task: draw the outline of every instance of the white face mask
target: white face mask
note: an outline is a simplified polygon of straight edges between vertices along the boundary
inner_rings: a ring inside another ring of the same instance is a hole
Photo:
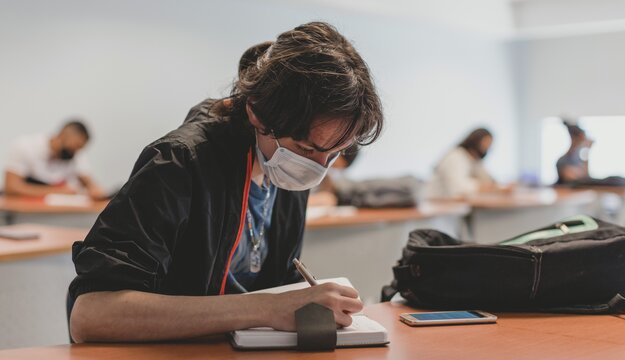
[[[319,185],[325,176],[328,170],[338,157],[339,152],[330,160],[327,168],[312,160],[297,154],[286,148],[280,146],[279,142],[276,140],[278,147],[270,160],[267,160],[256,144],[256,152],[259,163],[265,175],[269,177],[271,183],[282,189],[293,191],[298,191],[307,190]]]

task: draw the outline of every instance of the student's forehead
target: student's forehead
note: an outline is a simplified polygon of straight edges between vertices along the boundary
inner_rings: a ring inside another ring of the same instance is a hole
[[[325,119],[315,122],[311,128],[308,138],[303,141],[317,147],[328,149],[333,148],[337,148],[347,146],[353,142],[353,138],[349,137],[340,144],[336,144],[344,137],[347,124],[345,120],[345,119],[337,118],[333,119]]]

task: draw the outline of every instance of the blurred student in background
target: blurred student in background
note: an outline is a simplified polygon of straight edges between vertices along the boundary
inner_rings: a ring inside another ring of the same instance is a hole
[[[563,123],[566,127],[569,134],[571,143],[568,150],[556,163],[558,178],[556,185],[583,186],[617,186],[621,187],[625,186],[625,178],[618,176],[612,176],[604,178],[594,178],[590,176],[589,169],[589,152],[594,143],[593,139],[589,139],[585,131],[579,126],[569,120],[564,119]]]
[[[81,120],[71,120],[64,124],[60,131],[56,135],[36,134],[19,137],[10,147],[5,172],[5,194],[16,196],[43,196],[54,193],[61,194],[74,194],[79,191],[72,183],[77,183],[83,187],[89,196],[93,198],[101,198],[106,197],[104,193],[88,174],[87,161],[82,151],[88,142],[90,137],[89,131]]]
[[[487,155],[493,141],[493,136],[490,131],[484,128],[478,128],[473,131],[456,147],[445,155],[435,168],[434,173],[427,190],[427,196],[431,198],[452,197],[458,197],[465,196],[481,192],[486,192],[501,189],[485,168],[482,161]]]
[[[571,143],[567,152],[557,161],[556,165],[558,176],[557,184],[569,184],[590,179],[588,167],[588,153],[594,142],[586,137],[586,132],[580,127],[564,119],[563,123],[566,127],[569,135]]]

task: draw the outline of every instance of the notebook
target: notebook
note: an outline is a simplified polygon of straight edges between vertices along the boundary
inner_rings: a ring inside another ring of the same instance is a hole
[[[306,211],[306,220],[312,220],[328,216],[333,217],[347,217],[352,216],[356,214],[358,210],[355,206],[309,206]]]
[[[86,195],[76,194],[49,194],[44,197],[44,203],[50,206],[58,206],[81,207],[87,207],[92,205],[92,201],[90,197]]]
[[[337,347],[346,347],[365,346],[384,345],[389,343],[387,330],[382,325],[371,319],[361,312],[352,315],[353,323],[348,327],[337,329]],[[278,331],[267,327],[235,331],[231,333],[233,347],[244,349],[295,348],[297,345],[297,334],[294,332]],[[280,293],[293,290],[302,289],[310,286],[307,282],[302,282],[258,291],[252,293]],[[334,278],[330,279],[318,280],[319,283],[334,282],[341,285],[353,287],[348,278]]]

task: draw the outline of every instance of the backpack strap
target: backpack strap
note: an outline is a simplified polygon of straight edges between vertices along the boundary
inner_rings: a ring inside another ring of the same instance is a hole
[[[420,276],[420,269],[419,265],[411,264],[407,264],[405,265],[398,265],[393,267],[394,279],[394,284],[396,288],[400,291],[407,287],[403,284],[411,284],[414,280]]]
[[[408,264],[404,265],[398,265],[393,267],[394,279],[390,285],[383,286],[381,294],[381,302],[386,302],[391,300],[394,295],[401,291],[405,290],[407,288],[406,284],[412,284],[419,275],[420,270],[418,265],[411,265]]]
[[[398,292],[398,290],[393,286],[395,282],[395,281],[390,285],[386,285],[382,287],[381,294],[381,302],[387,302],[391,300]]]
[[[612,314],[625,314],[625,297],[624,297],[619,293],[618,292],[608,303],[608,305],[610,309]]]
[[[591,314],[625,314],[625,297],[617,293],[611,300],[606,303],[568,306],[564,307],[543,308],[537,310],[543,312],[564,313]]]

